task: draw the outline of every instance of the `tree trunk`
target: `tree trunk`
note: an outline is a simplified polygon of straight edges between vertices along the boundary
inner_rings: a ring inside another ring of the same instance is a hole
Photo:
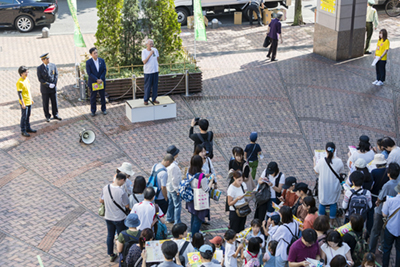
[[[294,21],[292,25],[293,26],[302,25],[304,24],[302,14],[302,0],[295,0],[295,8]]]

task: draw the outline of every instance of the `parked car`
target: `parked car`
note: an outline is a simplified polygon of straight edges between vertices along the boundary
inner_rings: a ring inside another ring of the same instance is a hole
[[[247,2],[248,4],[249,0],[202,0],[201,2],[203,11],[209,12],[212,11],[216,14],[227,12],[231,12],[232,10],[237,11],[242,11],[245,18],[248,19]],[[175,5],[178,16],[178,22],[182,24],[182,25],[186,25],[188,16],[192,15],[192,0],[175,0]],[[273,8],[278,6],[278,3],[286,7],[286,0],[264,0],[264,5],[268,8]]]
[[[44,25],[48,25],[52,23],[56,20],[56,16],[58,9],[57,0],[0,0],[0,27],[14,27],[21,32],[29,32],[36,26]]]

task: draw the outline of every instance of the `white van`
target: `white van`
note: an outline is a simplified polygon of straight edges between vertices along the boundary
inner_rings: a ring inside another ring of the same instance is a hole
[[[212,11],[216,14],[227,12],[236,11],[242,11],[245,18],[248,19],[247,5],[246,8],[245,6],[250,0],[202,0],[201,2],[203,11],[207,12]],[[188,16],[192,15],[192,0],[175,0],[175,5],[178,16],[178,22],[182,24],[182,25],[186,25]],[[268,8],[273,8],[278,6],[278,3],[286,7],[286,0],[264,0],[264,5]],[[245,7],[243,10],[241,8]]]

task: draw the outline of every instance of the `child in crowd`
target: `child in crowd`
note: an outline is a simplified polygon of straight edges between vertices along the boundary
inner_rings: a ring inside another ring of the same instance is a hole
[[[178,245],[173,241],[166,241],[161,245],[161,249],[164,257],[164,262],[157,266],[160,267],[177,267],[182,266],[182,265],[179,259],[178,249]],[[146,248],[142,252],[143,263],[145,263],[147,258]],[[173,261],[175,257],[176,263],[173,262]]]
[[[297,194],[292,190],[294,190],[297,183],[297,182],[296,178],[291,176],[292,177],[287,177],[285,180],[285,184],[281,187],[284,189],[280,198],[278,199],[281,201],[280,206],[287,206],[292,207],[296,202],[298,198]]]
[[[251,229],[249,233],[247,234],[246,238],[246,242],[248,245],[249,240],[254,237],[259,237],[261,240],[261,247],[258,254],[259,261],[261,264],[262,260],[262,256],[263,252],[262,248],[264,248],[265,244],[265,237],[261,232],[261,227],[262,225],[260,220],[258,219],[253,219],[251,222]]]
[[[224,236],[226,243],[225,248],[224,265],[227,267],[237,267],[237,258],[239,253],[242,252],[243,254],[243,244],[240,244],[236,249],[236,232],[231,229],[227,230],[227,231]]]
[[[212,247],[213,252],[213,256],[216,251],[217,250],[215,244],[211,243],[208,244]],[[214,257],[211,261],[211,262],[216,263],[221,265],[221,261],[220,263],[218,259],[214,259]],[[222,260],[223,262],[223,257]]]
[[[364,255],[363,261],[361,265],[361,267],[376,267],[375,260],[376,259],[374,254],[370,252]]]
[[[192,245],[196,252],[199,252],[200,247],[203,245],[204,245],[204,238],[202,234],[200,233],[195,233],[192,238]]]
[[[267,245],[271,240],[271,238],[275,233],[279,226],[280,220],[280,215],[278,214],[274,214],[270,218],[269,217],[267,222],[264,220],[262,224],[263,231],[265,236],[267,236]]]
[[[268,243],[268,249],[263,258],[263,262],[265,263],[263,267],[275,267],[275,254],[277,246],[279,242],[274,240]]]
[[[260,155],[262,150],[258,143],[257,145],[256,143],[257,137],[258,137],[257,132],[252,132],[250,135],[250,144],[246,145],[244,152],[244,159],[248,162],[249,166],[251,169],[251,175],[254,181],[255,177],[256,179],[256,175],[258,164],[258,155]]]
[[[316,205],[314,197],[310,196],[306,196],[308,197],[305,197],[302,204],[307,211],[308,213],[304,220],[303,227],[303,229],[301,230],[310,229],[308,228],[314,229],[313,225],[315,220],[318,216],[318,208],[316,208]]]
[[[182,223],[178,223],[173,226],[171,231],[173,236],[171,240],[175,242],[178,246],[179,254],[183,256],[185,260],[184,264],[188,263],[188,258],[187,254],[192,252],[196,252],[192,244],[184,239],[186,237],[187,233],[187,228],[186,224]],[[181,254],[181,250],[183,250],[182,252]]]
[[[224,255],[225,253],[225,247],[223,245],[223,240],[221,236],[215,236],[213,239],[209,240],[210,243],[214,245],[215,245],[217,251],[218,250],[222,250]]]
[[[260,251],[260,246],[259,237],[253,237],[249,239],[247,249],[243,254],[242,252],[241,258],[244,259],[244,263],[247,264],[251,262],[255,265],[253,266],[259,266],[261,265],[258,259],[258,255]]]
[[[352,204],[351,201],[356,201],[355,199],[356,195],[359,196],[365,196],[365,198],[367,202],[367,207],[366,207],[361,211],[364,218],[365,219],[366,219],[368,210],[372,208],[372,204],[371,195],[370,191],[362,188],[362,187],[364,180],[364,175],[362,172],[358,171],[353,171],[355,172],[351,173],[350,178],[353,184],[351,190],[346,190],[345,193],[342,205],[343,209],[347,210],[344,224],[345,224],[349,222],[349,217],[352,213],[356,212],[351,209]]]
[[[207,245],[202,245],[199,249],[200,255],[200,259],[202,263],[202,265],[200,266],[215,267],[220,267],[221,265],[213,261],[214,250],[210,245],[206,244]]]

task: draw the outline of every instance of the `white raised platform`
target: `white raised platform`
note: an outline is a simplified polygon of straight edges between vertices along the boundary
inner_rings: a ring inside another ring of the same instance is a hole
[[[125,105],[126,109],[126,115],[132,123],[159,120],[163,119],[176,118],[176,103],[168,96],[161,96],[156,99],[161,103],[153,105],[149,100],[149,105],[144,105],[144,99],[127,100]]]

